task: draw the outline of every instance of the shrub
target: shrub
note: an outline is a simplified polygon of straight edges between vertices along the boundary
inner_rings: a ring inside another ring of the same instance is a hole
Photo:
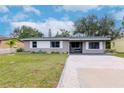
[[[51,54],[60,54],[60,52],[51,52]]]
[[[104,52],[109,53],[116,53],[116,50],[114,49],[106,49],[106,51]]]
[[[46,52],[41,50],[40,50],[36,53],[41,54],[46,54]]]
[[[68,54],[68,52],[61,52],[64,54]]]
[[[24,52],[24,49],[23,48],[19,48],[15,51],[20,52]]]
[[[41,50],[37,51],[33,51],[30,53],[35,54],[45,54],[47,53]]]
[[[108,41],[106,43],[106,49],[111,49],[111,43],[112,42]]]
[[[33,54],[37,53],[35,51],[31,51],[32,55]]]

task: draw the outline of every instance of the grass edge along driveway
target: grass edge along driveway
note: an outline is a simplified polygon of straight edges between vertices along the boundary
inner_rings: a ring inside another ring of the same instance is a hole
[[[22,53],[20,54],[10,55],[4,56],[0,56],[0,87],[2,88],[9,87],[28,88],[26,87],[35,88],[35,87],[38,88],[47,87],[45,88],[52,87],[56,87],[57,85],[62,72],[64,64],[67,58],[67,54],[32,54]]]
[[[113,54],[111,55],[119,57],[124,58],[124,53],[116,53],[118,54]]]

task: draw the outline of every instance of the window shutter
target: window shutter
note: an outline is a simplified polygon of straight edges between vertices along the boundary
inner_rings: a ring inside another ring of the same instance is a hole
[[[89,49],[89,42],[86,42],[86,50]]]
[[[103,49],[103,42],[100,42],[100,49]]]

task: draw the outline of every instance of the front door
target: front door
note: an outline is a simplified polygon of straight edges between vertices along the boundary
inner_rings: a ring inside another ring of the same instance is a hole
[[[70,42],[70,53],[82,53],[82,42]]]

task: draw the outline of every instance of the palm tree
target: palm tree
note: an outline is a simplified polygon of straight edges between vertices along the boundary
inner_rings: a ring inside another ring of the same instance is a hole
[[[16,45],[16,40],[12,39],[10,40],[8,40],[7,43],[10,47],[10,48],[14,48],[12,47]]]
[[[11,39],[7,41],[6,44],[10,46],[10,52],[13,52],[11,51],[16,44],[16,40],[15,39]]]

